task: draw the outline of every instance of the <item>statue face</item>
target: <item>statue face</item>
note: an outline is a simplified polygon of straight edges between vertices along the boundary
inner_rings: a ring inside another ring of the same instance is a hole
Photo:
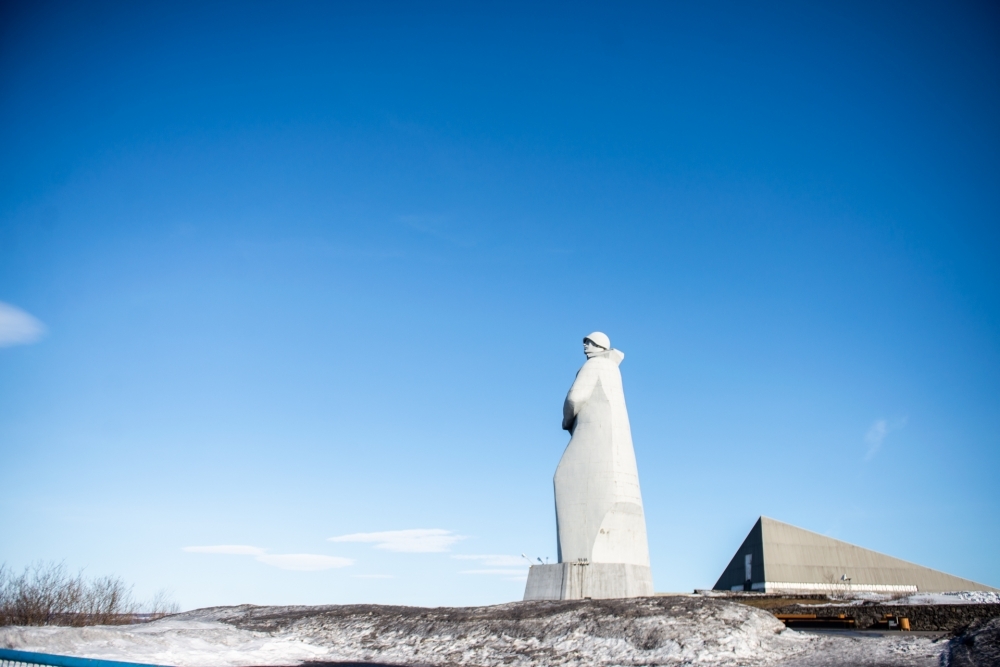
[[[597,345],[588,339],[585,339],[583,345],[585,355],[590,358],[602,352],[607,351],[602,347]]]

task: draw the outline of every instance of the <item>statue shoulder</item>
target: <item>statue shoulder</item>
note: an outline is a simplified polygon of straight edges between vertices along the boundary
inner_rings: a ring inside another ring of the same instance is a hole
[[[615,367],[619,366],[625,357],[624,353],[616,349],[612,349],[588,359],[586,363],[585,361],[584,367],[591,363],[593,363],[598,366],[609,365]]]

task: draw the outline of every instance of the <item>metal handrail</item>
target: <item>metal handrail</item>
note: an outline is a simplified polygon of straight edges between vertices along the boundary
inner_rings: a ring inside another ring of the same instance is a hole
[[[25,665],[52,667],[167,667],[158,665],[97,659],[81,658],[76,657],[5,649],[0,649],[0,667],[18,667]]]

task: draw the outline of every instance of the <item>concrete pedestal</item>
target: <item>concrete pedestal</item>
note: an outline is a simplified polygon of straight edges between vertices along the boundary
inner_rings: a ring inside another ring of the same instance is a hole
[[[585,563],[580,562],[537,565],[531,566],[523,600],[546,600],[601,599],[652,596],[654,592],[650,568],[646,566],[614,563]]]

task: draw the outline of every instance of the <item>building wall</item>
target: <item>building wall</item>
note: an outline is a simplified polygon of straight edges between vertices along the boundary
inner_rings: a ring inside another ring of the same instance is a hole
[[[746,578],[745,568],[747,555],[751,556],[751,582],[765,582],[763,541],[761,520],[759,519],[749,533],[731,561],[713,588],[717,590],[744,590]]]
[[[772,592],[871,591],[893,593],[975,590],[992,591],[997,590],[973,581],[954,576],[818,534],[762,516],[755,525],[715,586],[719,590],[743,589],[746,554],[752,554],[752,590]]]

